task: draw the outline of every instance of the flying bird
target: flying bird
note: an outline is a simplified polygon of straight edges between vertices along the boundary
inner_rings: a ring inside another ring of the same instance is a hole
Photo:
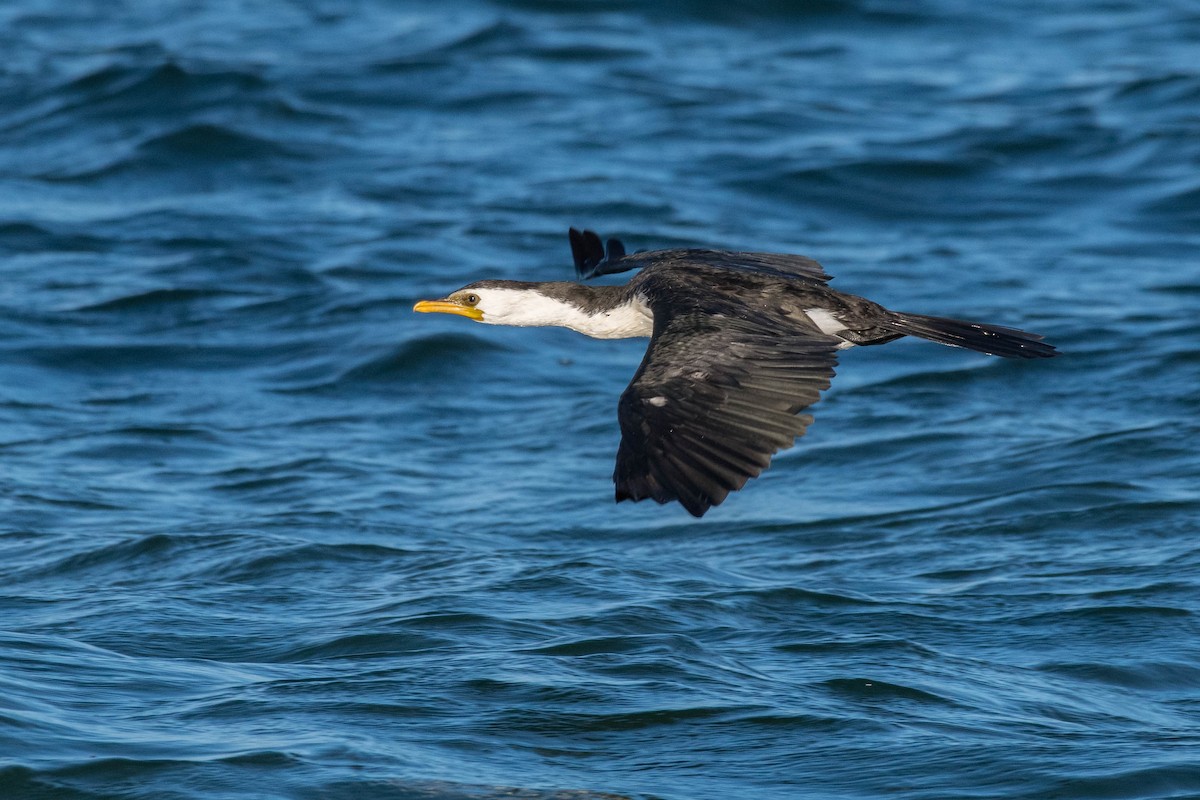
[[[483,323],[516,326],[563,326],[594,338],[650,337],[647,352],[617,406],[621,437],[614,474],[616,501],[652,499],[662,504],[676,501],[697,518],[766,469],[775,453],[791,446],[813,420],[803,412],[830,385],[839,350],[856,345],[876,345],[909,336],[1007,358],[1049,358],[1059,353],[1039,335],[1007,327],[890,310],[872,301],[829,288],[830,277],[818,262],[804,256],[695,249],[670,249],[627,254],[620,241],[610,238],[605,247],[597,233],[572,229],[568,232],[578,279],[641,270],[623,286],[586,285],[574,282],[477,281],[436,300],[419,301],[413,311],[456,314]]]

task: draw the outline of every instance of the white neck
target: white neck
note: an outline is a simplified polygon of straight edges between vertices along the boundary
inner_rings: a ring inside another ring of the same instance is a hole
[[[554,326],[565,327],[594,338],[606,339],[648,337],[652,332],[652,316],[647,306],[638,298],[628,303],[591,314],[572,304],[548,297],[535,291],[489,288],[479,292],[482,300],[479,306],[485,323],[515,326]]]

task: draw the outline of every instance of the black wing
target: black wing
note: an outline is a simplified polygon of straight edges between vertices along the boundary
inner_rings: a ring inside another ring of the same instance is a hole
[[[832,279],[819,262],[805,256],[785,254],[742,252],[704,251],[710,255],[702,260],[711,265],[762,273],[785,276],[798,276],[826,283]]]
[[[601,275],[622,273],[639,265],[633,262],[620,263],[625,255],[625,248],[619,240],[611,237],[607,243],[607,252],[598,235],[590,230],[580,231],[574,228],[569,228],[569,236],[577,277],[584,281]]]
[[[813,420],[799,412],[818,400],[834,374],[838,339],[788,326],[784,336],[772,321],[693,315],[669,318],[660,328],[656,317],[656,329],[638,372],[620,399],[618,414],[622,435],[614,476],[617,501],[652,498],[661,504],[677,500],[697,518],[768,467],[773,453],[791,446]]]
[[[683,266],[691,264],[784,277],[801,277],[825,283],[832,279],[818,262],[810,258],[798,255],[694,249],[681,249],[640,252],[628,258],[622,242],[611,237],[605,245],[594,231],[569,228],[569,235],[577,277],[582,281],[603,275],[625,272],[632,269],[660,264]]]

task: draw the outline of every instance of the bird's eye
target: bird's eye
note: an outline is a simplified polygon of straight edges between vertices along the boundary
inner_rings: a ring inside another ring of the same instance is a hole
[[[466,305],[472,306],[476,306],[480,301],[479,295],[471,293],[465,296],[463,300]]]

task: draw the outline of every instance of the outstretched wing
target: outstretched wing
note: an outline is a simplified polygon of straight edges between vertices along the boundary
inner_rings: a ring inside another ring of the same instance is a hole
[[[572,227],[568,230],[576,272],[579,279],[585,280],[604,275],[625,272],[639,265],[631,261],[622,263],[626,250],[619,240],[611,237],[607,243],[607,250],[596,233],[590,230],[580,231]]]
[[[689,266],[710,266],[738,271],[792,278],[798,277],[824,283],[832,279],[818,262],[810,258],[798,255],[695,249],[676,249],[640,252],[629,256],[619,239],[611,238],[605,244],[594,231],[569,228],[569,235],[577,277],[582,281],[603,275],[621,273],[637,268],[656,265]]]
[[[652,498],[661,504],[677,500],[697,518],[766,469],[774,452],[790,447],[812,421],[811,416],[798,413],[816,401],[835,373],[837,339],[788,325],[784,336],[768,319],[751,320],[695,314],[656,320],[655,332],[639,370],[620,399],[618,413],[622,435],[614,476],[617,501]]]
[[[824,283],[832,279],[819,262],[806,256],[783,254],[747,252],[703,251],[695,260],[715,266],[773,275],[802,277]]]

